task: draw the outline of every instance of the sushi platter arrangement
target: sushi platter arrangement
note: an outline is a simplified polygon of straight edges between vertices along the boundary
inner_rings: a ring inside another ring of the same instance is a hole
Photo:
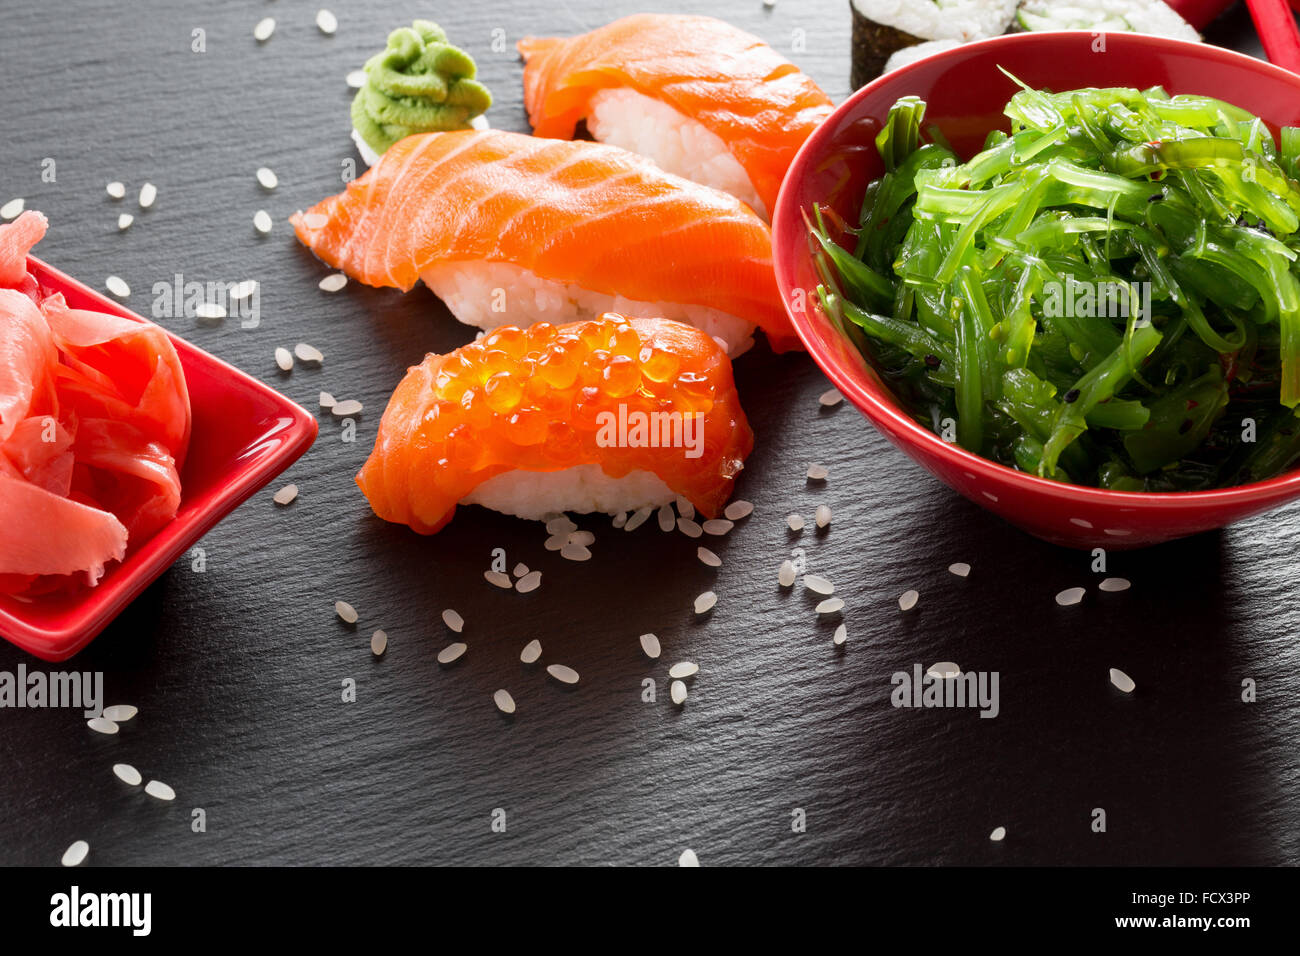
[[[1074,634],[1070,611],[1092,615],[1070,697],[1112,735],[1174,679],[1120,639],[1135,626],[1129,588],[1156,603],[1182,579],[1209,596],[1217,562],[1194,537],[1154,563],[1132,549],[1218,527],[1300,497],[1300,118],[1218,90],[1184,88],[1182,66],[1147,84],[1079,53],[1099,34],[1174,65],[1205,56],[1226,72],[1252,73],[1209,43],[1208,7],[1148,0],[827,0],[811,5],[735,0],[682,12],[588,3],[548,11],[488,0],[481,10],[388,3],[243,20],[224,9],[182,57],[159,30],[143,41],[194,102],[157,108],[158,141],[190,140],[134,209],[121,156],[83,172],[91,131],[31,146],[60,164],[48,186],[14,186],[0,226],[0,630],[7,660],[84,662],[140,705],[72,722],[93,739],[74,761],[113,766],[95,747],[149,741],[133,759],[166,761],[166,702],[194,721],[220,707],[231,722],[161,772],[232,828],[192,850],[196,862],[323,862],[323,833],[352,832],[357,808],[377,807],[373,833],[344,843],[342,862],[423,862],[447,845],[455,862],[964,862],[1051,862],[1053,821],[989,780],[987,763],[1007,760],[1009,787],[1035,771],[1018,757],[1066,747],[1047,705],[942,729],[891,707],[892,676],[1014,671],[1013,648],[1047,671],[1038,633]],[[911,812],[900,781],[859,821],[861,781],[890,759],[908,767],[949,734],[986,765],[953,768],[980,806],[947,799]],[[75,864],[125,860],[121,809],[105,804],[102,842],[60,819],[53,846],[15,848],[13,861],[46,863],[76,837]],[[1103,281],[1137,291],[1139,307],[1098,320],[1043,312],[1049,287]],[[1068,849],[1089,863],[1236,859],[1218,843],[1194,854],[1158,844]],[[283,807],[314,807],[310,821],[267,836],[252,809],[274,772]],[[657,781],[685,773],[674,752],[702,768],[666,798],[692,828],[673,838]],[[70,248],[117,301],[51,276]],[[1280,513],[1259,569],[1281,581],[1291,514]],[[238,267],[240,299],[182,294]],[[1062,791],[1081,801],[1093,759],[1066,760]],[[1227,747],[1186,772],[1196,785],[1230,771]],[[60,746],[46,735],[33,773],[54,780]],[[806,803],[828,830],[789,844]],[[250,753],[261,775],[217,776],[236,753]],[[1207,612],[1169,601],[1167,619],[1187,625]],[[1159,712],[1142,734],[1163,740],[1176,716]],[[187,860],[160,837],[146,860]],[[972,502],[923,477],[890,441]],[[216,668],[204,693],[175,677]],[[947,820],[965,829],[953,851],[937,836]],[[1215,516],[1185,514],[1189,491]],[[1239,857],[1272,862],[1253,842]],[[396,820],[425,828],[412,843]],[[236,301],[261,309],[236,322]]]

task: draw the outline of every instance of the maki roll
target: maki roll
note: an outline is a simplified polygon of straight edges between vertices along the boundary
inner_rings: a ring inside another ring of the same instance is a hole
[[[1199,42],[1201,36],[1178,13],[1161,0],[1022,0],[1016,13],[1017,26],[1026,31],[1085,30],[1101,32],[1135,32]]]
[[[851,0],[853,20],[851,85],[856,89],[882,73],[890,56],[901,49],[934,40],[951,40],[966,42],[1002,34],[1009,28],[1016,13],[1016,0]]]

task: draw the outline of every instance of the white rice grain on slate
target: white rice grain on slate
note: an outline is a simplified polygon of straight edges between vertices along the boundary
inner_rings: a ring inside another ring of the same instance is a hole
[[[818,528],[824,528],[830,525],[832,516],[831,509],[825,505],[819,505],[815,510],[815,522]]]
[[[347,285],[348,277],[343,273],[333,273],[322,278],[318,284],[318,288],[327,293],[333,293],[341,290]]]
[[[265,210],[258,209],[255,213],[253,220],[254,227],[259,234],[266,235],[272,232],[274,224],[271,215]]]
[[[386,632],[381,629],[375,631],[372,635],[370,646],[372,654],[377,657],[383,656],[387,649],[388,639]]]
[[[661,653],[661,646],[659,640],[655,634],[651,633],[641,634],[639,639],[641,648],[648,658],[653,659],[658,659]]]
[[[721,558],[715,553],[707,548],[701,546],[697,548],[697,556],[700,561],[707,566],[716,568],[721,566],[722,562]]]
[[[110,293],[116,297],[122,299],[128,298],[131,294],[130,288],[126,282],[116,275],[110,275],[105,280],[105,286]]]
[[[320,9],[316,15],[315,22],[319,30],[326,35],[332,35],[336,32],[338,24],[337,18],[332,12],[327,9]]]
[[[540,586],[542,575],[541,570],[534,570],[526,573],[519,578],[515,585],[516,590],[520,593],[529,593],[535,590]]]
[[[460,642],[455,642],[446,646],[438,653],[437,658],[438,663],[442,665],[447,665],[453,663],[461,658],[467,651],[467,644]]]
[[[445,609],[442,613],[441,617],[446,626],[455,633],[461,633],[465,623],[463,618],[458,612],[453,609]]]
[[[115,200],[119,200],[125,197],[126,192],[124,183],[117,181],[111,181],[106,186],[106,191],[108,196]]]
[[[260,186],[267,190],[274,190],[278,185],[278,178],[274,171],[267,167],[261,167],[256,170],[255,176]]]
[[[698,868],[700,865],[697,855],[693,850],[688,848],[681,853],[678,860],[679,867],[693,867]]]
[[[1112,667],[1109,671],[1110,680],[1113,685],[1122,692],[1127,694],[1132,693],[1136,686],[1134,680],[1121,670]]]
[[[684,517],[679,517],[676,523],[678,529],[689,538],[698,538],[702,536],[703,532],[702,526],[692,519]]]
[[[80,865],[86,858],[89,852],[89,844],[83,840],[77,840],[68,847],[61,859],[61,864],[65,867],[74,867]]]
[[[832,407],[840,404],[843,400],[843,396],[837,389],[833,388],[819,395],[819,404],[823,407]]]
[[[119,215],[117,222],[118,231],[124,231],[130,227],[134,220],[134,216],[130,214],[124,213]]]
[[[688,696],[688,690],[684,682],[680,680],[673,680],[670,686],[670,694],[673,704],[680,706],[685,703]]]
[[[98,733],[110,735],[118,733],[119,728],[117,724],[111,720],[103,717],[90,718],[87,722],[87,726]]]
[[[359,89],[365,85],[367,81],[367,73],[363,68],[349,72],[344,79],[348,87],[354,89]]]
[[[653,508],[645,507],[634,512],[628,519],[623,528],[627,532],[633,531],[640,527],[652,514]]]
[[[208,320],[214,320],[223,319],[228,315],[225,307],[217,303],[202,302],[195,307],[194,314],[197,319]]]
[[[901,595],[898,600],[898,605],[901,611],[905,612],[911,610],[917,605],[919,598],[919,593],[915,590],[908,590]]]
[[[23,212],[25,205],[25,200],[22,198],[15,198],[0,206],[0,217],[7,221],[14,219]]]
[[[962,672],[959,665],[953,662],[948,661],[935,663],[928,668],[926,673],[940,679],[952,679],[960,676]]]
[[[274,18],[267,17],[258,21],[253,30],[253,35],[256,41],[260,43],[267,41],[274,33],[276,22]]]
[[[753,504],[746,500],[735,500],[728,504],[724,510],[724,514],[725,518],[733,522],[738,521],[748,516],[753,512],[754,508]]]
[[[658,509],[657,514],[657,518],[660,529],[664,532],[670,532],[675,529],[676,523],[672,509],[670,505],[665,504]]]
[[[275,361],[278,367],[283,371],[287,372],[292,370],[294,364],[292,354],[286,349],[282,347],[277,347],[274,353]]]
[[[301,342],[296,344],[293,351],[296,358],[300,361],[319,364],[323,362],[324,356],[320,350],[310,344]]]
[[[842,610],[846,603],[840,598],[836,597],[832,597],[819,603],[816,607],[816,613],[823,615],[827,615],[836,613]]]
[[[1061,606],[1071,606],[1079,604],[1083,599],[1086,592],[1084,588],[1078,587],[1066,589],[1058,593],[1055,597],[1056,603]]]
[[[804,574],[803,581],[805,588],[819,595],[832,595],[834,592],[834,586],[829,580],[822,576],[813,574]]]
[[[342,601],[336,601],[334,606],[337,616],[346,623],[351,624],[355,624],[358,620],[359,615],[353,606],[346,602]]]
[[[690,519],[695,517],[695,509],[692,503],[683,496],[678,495],[676,499],[676,504],[678,513],[681,517]]]
[[[829,472],[826,466],[819,464],[812,464],[807,471],[807,479],[815,481],[823,481],[827,479]]]
[[[297,498],[299,490],[297,484],[289,484],[280,489],[274,494],[273,499],[274,503],[281,506],[286,506],[290,504]]]
[[[157,197],[157,188],[151,182],[147,182],[142,185],[139,194],[138,201],[141,208],[149,209],[153,206]]]
[[[569,685],[576,685],[579,681],[579,674],[572,668],[565,665],[554,664],[547,667],[547,673],[556,680]]]
[[[838,646],[845,643],[847,636],[847,628],[846,624],[841,623],[836,629],[833,636],[833,643]]]
[[[1131,586],[1131,582],[1124,578],[1114,577],[1109,577],[1102,580],[1098,586],[1100,591],[1113,593],[1128,590]]]
[[[683,679],[691,677],[698,673],[699,669],[698,663],[690,662],[680,662],[671,666],[668,672],[668,676],[673,679]]]
[[[778,574],[778,583],[783,587],[789,587],[793,585],[797,575],[796,569],[790,560],[784,560],[780,566]]]
[[[354,400],[343,400],[335,403],[331,410],[332,414],[339,418],[347,417],[359,414],[363,410],[364,406],[360,401]]]
[[[542,646],[539,640],[534,639],[528,642],[522,650],[520,656],[521,663],[530,664],[535,663],[540,657],[542,653]]]
[[[590,560],[592,556],[592,552],[585,546],[566,543],[560,550],[560,555],[567,560],[576,561],[585,561]]]
[[[706,591],[699,595],[694,602],[694,610],[697,615],[706,613],[716,605],[717,601],[717,596],[715,592],[711,591]]]
[[[989,839],[994,842],[1001,842],[1006,837],[1006,829],[1002,826],[997,826],[990,834]]]
[[[143,779],[139,771],[130,764],[119,763],[113,765],[113,772],[121,781],[131,786],[137,786],[141,784]]]
[[[804,518],[800,515],[796,513],[788,515],[787,520],[787,524],[791,531],[798,532],[802,530],[804,526]]]
[[[102,716],[107,719],[119,724],[127,722],[133,719],[138,713],[138,708],[132,705],[112,705],[103,709]]]
[[[172,787],[160,781],[152,780],[145,787],[145,793],[161,801],[171,801],[175,799],[176,793]]]
[[[511,694],[504,689],[499,689],[494,693],[493,698],[496,707],[504,714],[511,715],[515,713],[516,709],[516,704]]]
[[[730,532],[734,526],[733,521],[722,519],[711,519],[704,522],[701,526],[704,533],[714,536],[723,536]]]
[[[960,562],[952,563],[948,568],[949,572],[956,576],[964,578],[970,575],[971,567],[968,563]]]
[[[489,583],[504,590],[509,590],[513,588],[513,582],[507,573],[492,570],[488,570],[484,572],[484,579]]]

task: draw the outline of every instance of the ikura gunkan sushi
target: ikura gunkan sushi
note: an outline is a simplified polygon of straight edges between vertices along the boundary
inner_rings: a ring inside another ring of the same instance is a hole
[[[596,317],[609,310],[684,320],[723,340],[733,356],[747,349],[757,325],[779,351],[799,344],[780,301],[773,270],[770,229],[750,208],[732,196],[665,173],[645,158],[601,143],[559,141],[494,130],[417,134],[398,140],[373,168],[338,194],[291,218],[300,240],[324,261],[365,284],[410,289],[422,279],[460,321],[488,330],[504,323],[563,322]]]
[[[46,218],[30,210],[0,230],[0,593],[34,595],[81,583],[96,585],[110,562],[121,560],[128,549],[147,539],[175,516],[181,497],[180,471],[190,438],[191,414],[185,378],[176,352],[161,328],[113,315],[69,308],[60,294],[45,295],[26,269],[26,255],[46,231]]]
[[[680,494],[710,518],[721,510],[753,444],[752,432],[740,406],[728,356],[710,336],[680,322],[608,314],[599,319],[558,326],[542,322],[526,329],[502,327],[447,355],[431,355],[407,373],[389,401],[374,449],[356,480],[378,516],[430,535],[451,520],[458,503],[477,504],[532,520],[563,511],[612,513],[665,504]]]
[[[517,45],[525,60],[525,104],[537,136],[571,138],[583,118],[594,139],[646,155],[667,171],[732,194],[767,218],[774,207],[780,185],[799,147],[832,110],[831,101],[813,80],[755,36],[711,17],[643,14],[627,17],[585,34],[569,38],[526,37]]]

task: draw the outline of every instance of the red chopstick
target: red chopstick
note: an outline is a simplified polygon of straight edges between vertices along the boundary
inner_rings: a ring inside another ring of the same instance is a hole
[[[1287,0],[1246,0],[1252,18],[1254,22],[1266,55],[1273,64],[1295,72],[1300,72],[1300,31]],[[1291,5],[1297,4],[1298,0],[1290,0]]]

